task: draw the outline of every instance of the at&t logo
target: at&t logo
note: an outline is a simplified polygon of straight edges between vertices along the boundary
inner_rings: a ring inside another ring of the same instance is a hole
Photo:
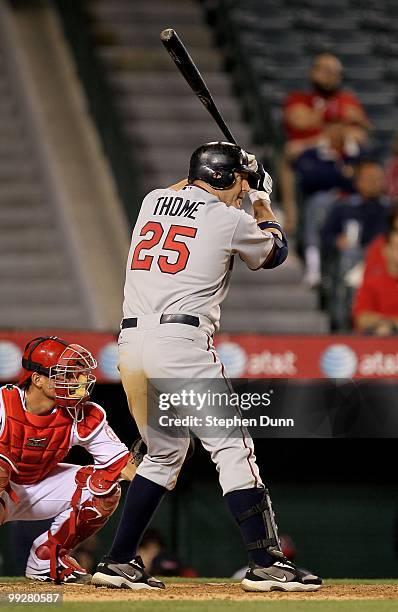
[[[333,344],[326,349],[321,356],[320,361],[320,368],[325,375],[330,378],[352,378],[356,373],[358,365],[358,358],[356,352],[348,346],[344,344]]]
[[[238,378],[242,376],[246,370],[247,362],[247,355],[244,349],[239,344],[232,342],[223,342],[217,345],[217,352],[221,361],[225,367],[227,376],[231,378]]]

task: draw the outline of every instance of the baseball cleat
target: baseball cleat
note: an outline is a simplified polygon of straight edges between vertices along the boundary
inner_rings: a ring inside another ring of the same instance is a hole
[[[59,584],[86,585],[91,583],[92,576],[86,572],[84,568],[80,566],[76,560],[68,555],[63,555],[59,560],[58,570],[60,577]],[[44,571],[40,571],[30,568],[28,563],[25,576],[29,579],[39,582],[49,582],[56,583],[57,581],[52,578],[50,573],[50,569]]]
[[[140,556],[137,556],[127,563],[118,563],[113,561],[107,556],[98,564],[97,569],[92,578],[91,584],[98,586],[105,586],[109,588],[120,588],[137,590],[142,589],[165,589],[164,583],[152,577],[145,571],[145,567]]]
[[[277,561],[269,567],[261,567],[254,564],[250,565],[245,577],[242,582],[242,586],[245,591],[272,591],[276,590],[283,591],[314,591],[319,589],[322,584],[321,578],[298,568],[290,562],[286,560],[282,561]]]

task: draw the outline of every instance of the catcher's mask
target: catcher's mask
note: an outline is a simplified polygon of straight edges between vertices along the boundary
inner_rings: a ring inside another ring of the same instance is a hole
[[[203,145],[194,151],[191,157],[188,178],[188,182],[191,184],[198,179],[202,180],[215,189],[220,190],[230,189],[236,182],[235,172],[248,172],[249,185],[253,182],[257,185],[259,174],[250,169],[248,155],[242,148],[237,145],[226,142],[211,142]]]
[[[55,389],[57,406],[68,408],[76,408],[84,403],[89,397],[96,380],[91,371],[97,367],[97,362],[89,351],[80,345],[67,342],[55,336],[50,337],[37,337],[27,343],[22,358],[23,374],[18,383],[18,386],[26,382],[34,371],[49,378],[51,388]]]

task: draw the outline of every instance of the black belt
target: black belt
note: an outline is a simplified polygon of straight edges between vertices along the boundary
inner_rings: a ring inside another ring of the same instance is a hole
[[[160,318],[160,324],[172,323],[176,323],[199,327],[200,322],[199,317],[190,315],[182,314],[162,314]],[[131,328],[137,328],[138,318],[134,317],[135,318],[129,318],[123,319],[121,326],[122,329]]]

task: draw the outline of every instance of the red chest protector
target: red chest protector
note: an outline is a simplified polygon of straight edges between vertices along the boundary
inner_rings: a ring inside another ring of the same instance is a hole
[[[24,409],[20,390],[16,387],[8,385],[9,386],[1,388],[1,399],[4,407],[5,417],[3,430],[0,434],[0,440],[8,445],[16,460],[17,474],[13,473],[11,477],[12,482],[19,484],[32,484],[40,481],[59,463],[64,459],[71,447],[71,439],[74,420],[65,409],[58,409],[48,415],[35,415],[28,412]],[[80,440],[84,441],[96,432],[105,418],[105,413],[101,408],[93,404],[86,403],[84,410],[84,420],[79,423],[77,428]]]

